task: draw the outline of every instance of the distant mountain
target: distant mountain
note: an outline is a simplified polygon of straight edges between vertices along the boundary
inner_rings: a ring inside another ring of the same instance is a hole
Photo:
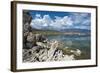
[[[63,32],[73,32],[86,33],[90,33],[92,31],[85,29],[66,29],[62,30],[59,31]]]
[[[66,29],[62,30],[58,31],[60,30],[56,30],[42,29],[33,29],[33,33],[39,33],[47,35],[64,35],[62,34],[67,35],[72,35],[70,36],[75,35],[82,36],[91,35],[90,31],[91,32],[92,31],[85,29]]]
[[[44,31],[50,31],[63,32],[71,32],[75,33],[73,32],[84,33],[90,33],[92,31],[88,29],[84,29],[72,28],[60,29],[59,29],[51,27],[46,28],[48,27],[38,28],[38,29],[33,27],[32,26],[33,30]]]
[[[66,32],[71,33],[69,32],[78,33],[86,33],[90,34],[91,30],[83,29],[69,29],[57,30],[45,29],[37,29],[33,28],[33,31],[45,31],[58,32],[64,32],[65,33]]]

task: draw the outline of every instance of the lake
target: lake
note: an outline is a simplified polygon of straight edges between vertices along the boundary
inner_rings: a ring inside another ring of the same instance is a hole
[[[82,52],[81,58],[80,56],[78,59],[90,59],[91,57],[91,39],[89,35],[88,36],[84,36],[72,35],[49,35],[48,37],[47,35],[48,40],[50,40],[54,39],[64,43],[64,47],[68,47],[72,49],[80,49]]]

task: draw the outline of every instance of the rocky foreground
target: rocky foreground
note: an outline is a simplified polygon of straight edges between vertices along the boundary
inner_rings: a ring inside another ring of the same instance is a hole
[[[75,56],[80,56],[81,55],[81,51],[79,49],[73,50],[67,48],[69,47],[65,47],[66,50],[64,51],[67,51],[65,55],[64,52],[60,45],[61,43],[59,41],[55,40],[51,40],[49,41],[40,34],[32,34],[32,32],[30,32],[27,37],[27,40],[26,47],[27,45],[26,49],[24,45],[23,54],[23,62],[39,62],[54,61],[62,61],[71,60],[75,60]]]

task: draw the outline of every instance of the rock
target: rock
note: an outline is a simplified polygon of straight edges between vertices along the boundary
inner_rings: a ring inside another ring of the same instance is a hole
[[[29,12],[24,10],[23,13],[23,31],[26,32],[30,32],[32,29],[30,25],[31,21],[32,21],[32,17],[29,13]]]
[[[59,42],[55,40],[53,40],[51,41],[49,43],[49,41],[45,44],[42,42],[36,42],[36,46],[32,46],[31,44],[33,44],[28,42],[26,45],[29,46],[30,49],[23,49],[23,62],[41,62],[56,61],[64,61],[71,60],[75,60],[75,56],[80,56],[81,55],[81,51],[79,49],[73,50],[69,50],[68,47],[66,47],[68,51],[69,52],[72,54],[64,54],[62,50],[58,48],[59,46],[58,47],[59,43]],[[30,35],[32,35],[31,33]],[[38,38],[40,38],[39,36]],[[28,40],[30,40],[29,38]],[[48,45],[50,46],[47,46]]]
[[[24,24],[23,27],[24,33],[27,32],[29,32],[28,27],[29,29],[29,25],[30,26],[28,22]]]
[[[63,53],[62,50],[58,50],[58,56],[57,54],[58,60],[59,61],[61,61],[63,57]]]
[[[23,49],[27,49],[27,44],[26,46],[27,42],[27,39],[28,33],[32,31],[32,29],[30,25],[31,19],[32,21],[32,16],[30,15],[28,11],[24,10],[23,13]],[[29,46],[28,45],[28,47],[29,47]]]
[[[47,49],[42,49],[41,51],[40,49],[39,55],[40,53],[39,59],[41,62],[46,61],[48,57],[48,54]]]
[[[26,45],[26,49],[31,49],[32,48],[34,44],[30,42],[27,42]]]
[[[38,42],[42,42],[46,41],[46,37],[40,34],[36,34],[35,37],[36,35],[36,41]]]
[[[71,60],[75,60],[74,55],[64,55],[64,58],[63,56],[62,61]]]
[[[26,40],[27,40],[26,46],[31,49],[33,46],[36,46],[36,40],[35,36],[31,31],[28,35]],[[27,45],[27,43],[28,43],[28,44]]]
[[[46,43],[47,43],[48,39],[43,35],[41,37],[41,42]]]
[[[23,35],[24,37],[28,36],[29,32],[25,32]]]
[[[36,37],[36,41],[39,42],[41,38],[41,34],[37,34],[35,35]]]
[[[43,43],[47,43],[48,41],[48,39],[46,37],[43,41]]]
[[[76,56],[80,56],[82,52],[78,49],[76,49]]]
[[[35,47],[31,47],[33,48],[29,50],[32,50],[32,53],[36,52],[37,54],[41,48],[40,46],[33,46]]]
[[[23,49],[27,49],[26,42],[27,44],[27,35],[26,32],[23,38]]]
[[[51,44],[51,46],[49,50],[48,51],[48,55],[49,59],[48,57],[47,61],[51,61],[56,50],[58,46],[58,41],[52,41]]]
[[[57,50],[55,53],[54,57],[53,55],[53,60],[56,61],[61,61],[63,57],[63,53],[62,50]]]
[[[32,17],[28,11],[26,10],[24,10],[23,13],[23,22],[24,24],[28,22],[29,24],[31,22],[32,18]]]
[[[33,34],[32,32],[29,32],[24,34],[25,35],[23,39],[24,46],[23,44],[24,48],[29,49],[30,49],[34,46],[38,46],[37,45],[42,47],[46,47],[46,45],[44,43],[46,43],[47,40],[46,39],[43,35],[39,34]],[[44,41],[45,41],[46,42],[44,42]]]
[[[40,50],[40,47],[38,46],[36,46],[31,49],[23,49],[23,61],[26,62],[36,62],[38,57],[38,52],[36,52]],[[29,61],[29,59],[30,59],[30,60]]]
[[[31,58],[30,50],[24,49],[23,50],[23,62],[28,62],[32,59]]]
[[[70,52],[77,56],[80,56],[81,55],[81,51],[78,49],[74,50],[71,50]]]
[[[31,31],[27,37],[27,41],[30,42],[31,42],[35,41],[36,43],[36,41],[35,37]]]
[[[41,46],[42,48],[46,48],[46,45],[44,43],[40,42],[36,42],[37,46]]]

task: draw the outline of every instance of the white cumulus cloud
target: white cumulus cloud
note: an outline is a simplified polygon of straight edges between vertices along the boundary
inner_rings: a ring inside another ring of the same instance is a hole
[[[46,27],[47,28],[52,27],[50,28],[59,29],[64,29],[66,27],[74,25],[73,24],[73,22],[70,17],[66,16],[62,17],[55,16],[55,18],[53,19],[48,15],[44,15],[42,18],[40,14],[36,14],[35,18],[32,20],[31,25],[32,27],[38,29],[42,29]]]
[[[50,15],[48,14],[44,15],[38,14],[37,13],[31,23],[31,25],[33,28],[40,29],[51,29],[58,30],[70,28],[75,28],[79,29],[77,28],[82,29],[90,29],[91,20],[89,14],[87,13],[71,13],[68,17],[67,15],[62,17],[58,16],[54,15],[56,16],[50,17]]]

